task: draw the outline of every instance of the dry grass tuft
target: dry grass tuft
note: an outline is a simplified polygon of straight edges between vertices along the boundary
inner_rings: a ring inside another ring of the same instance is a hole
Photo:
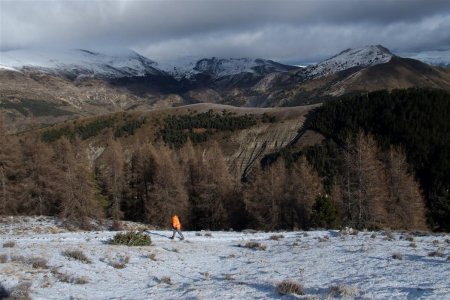
[[[358,296],[359,292],[357,288],[352,286],[342,285],[338,285],[336,286],[331,286],[329,289],[329,295],[328,293],[329,298],[332,297],[352,298]]]
[[[284,280],[278,284],[276,288],[279,294],[284,295],[294,294],[297,295],[304,295],[304,289],[303,285],[297,282],[289,280]]]
[[[85,284],[89,283],[89,279],[88,278],[83,276],[81,277],[75,277],[58,271],[57,268],[53,268],[51,271],[51,272],[55,277],[57,279],[61,282],[67,283],[78,284]]]
[[[429,252],[428,255],[430,257],[445,257],[445,254],[440,251],[431,251],[433,252]]]
[[[6,254],[2,254],[1,256],[0,254],[0,263],[6,263],[8,260],[8,256]]]
[[[157,259],[156,258],[156,254],[154,253],[149,253],[148,256],[148,258],[152,260],[152,261],[156,261]]]
[[[401,260],[403,259],[403,255],[400,253],[394,253],[392,256],[393,259]]]
[[[15,300],[27,300],[31,299],[29,294],[30,292],[31,282],[22,282],[13,287],[9,292],[8,298],[6,299]]]
[[[409,235],[405,237],[405,240],[408,241],[413,242],[414,241],[414,237]]]
[[[164,283],[170,285],[172,284],[171,278],[167,276],[162,277],[159,281],[162,283]]]
[[[66,256],[66,257],[80,261],[88,264],[92,263],[90,259],[80,250],[66,250],[62,252],[62,255]]]
[[[119,254],[115,256],[117,257],[111,258],[102,259],[100,260],[106,263],[110,266],[117,269],[122,269],[126,267],[126,264],[128,264],[130,259],[129,256],[124,256]]]
[[[318,238],[319,242],[325,242],[329,241],[329,236],[323,236],[325,237],[320,237]]]
[[[258,242],[248,242],[244,245],[239,245],[242,247],[251,249],[256,250],[262,250],[262,251],[266,250],[266,246]]]
[[[230,274],[224,274],[224,279],[228,281],[232,281],[236,279]]]
[[[48,267],[47,263],[48,263],[47,259],[39,257],[34,257],[29,260],[29,261],[33,268],[38,269],[48,269]]]
[[[275,240],[277,241],[284,238],[284,235],[280,234],[276,235],[274,235],[270,236],[270,240]]]
[[[4,243],[3,244],[3,248],[11,248],[15,247],[15,242],[13,241],[8,241]]]

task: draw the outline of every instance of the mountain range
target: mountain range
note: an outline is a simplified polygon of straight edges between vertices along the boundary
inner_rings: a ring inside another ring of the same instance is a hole
[[[213,103],[249,107],[293,106],[315,103],[343,94],[366,92],[376,90],[415,87],[430,87],[450,90],[450,69],[438,59],[438,66],[429,65],[418,60],[396,56],[380,44],[345,50],[336,55],[318,63],[304,67],[292,66],[265,59],[256,58],[192,58],[170,62],[156,62],[130,50],[96,52],[82,49],[68,50],[19,50],[0,52],[0,109],[5,111],[12,130],[23,130],[36,122],[44,125],[82,116],[90,116],[119,111],[140,110],[196,103]],[[432,55],[427,54],[428,62]]]

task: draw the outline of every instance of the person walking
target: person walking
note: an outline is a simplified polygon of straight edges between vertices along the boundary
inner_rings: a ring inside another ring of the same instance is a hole
[[[173,236],[169,239],[174,239],[177,232],[180,237],[180,240],[184,240],[184,237],[182,233],[181,232],[181,224],[177,215],[175,213],[172,217],[172,224]]]

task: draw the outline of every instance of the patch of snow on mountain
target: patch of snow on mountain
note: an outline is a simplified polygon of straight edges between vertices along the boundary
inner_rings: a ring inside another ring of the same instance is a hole
[[[426,51],[418,53],[414,53],[404,54],[402,56],[418,60],[428,64],[444,67],[450,67],[450,50],[435,50],[433,51]]]
[[[297,68],[298,67],[280,64],[270,60],[247,58],[219,58],[215,57],[198,59],[193,57],[183,60],[177,60],[166,63],[158,64],[158,67],[170,74],[178,79],[185,78],[190,78],[197,74],[202,74],[217,78],[245,73],[251,73],[257,75],[265,75],[274,72],[282,72]]]
[[[306,70],[309,77],[319,77],[345,70],[354,67],[366,67],[389,62],[393,55],[389,50],[379,45],[372,45],[361,48],[343,50],[341,53],[312,66],[308,66]]]
[[[44,72],[80,76],[94,76],[117,77],[142,76],[149,74],[158,74],[160,71],[154,68],[155,62],[142,56],[131,50],[124,50],[107,53],[102,53],[79,49],[54,51],[50,50],[37,50],[28,49],[24,50],[13,50],[0,52],[0,64],[7,67],[20,70],[27,69]]]
[[[193,56],[186,56],[188,57],[183,57],[171,60],[159,62],[155,65],[160,69],[171,75],[175,78],[179,80],[183,78],[190,78],[194,75],[200,73],[196,70],[194,70],[197,62],[200,58]]]

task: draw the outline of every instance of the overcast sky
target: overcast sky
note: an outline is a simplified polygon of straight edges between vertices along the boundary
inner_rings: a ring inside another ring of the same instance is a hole
[[[398,53],[445,49],[450,49],[450,0],[348,0],[256,1],[244,0],[138,1],[125,0],[114,1],[80,0],[76,1],[58,0],[51,1],[31,0],[0,0],[0,50],[33,47],[53,47],[98,49],[107,48],[130,48],[154,60],[163,60],[186,56],[255,57],[267,58],[285,62],[310,62],[325,58],[347,48],[375,44],[381,44]]]

